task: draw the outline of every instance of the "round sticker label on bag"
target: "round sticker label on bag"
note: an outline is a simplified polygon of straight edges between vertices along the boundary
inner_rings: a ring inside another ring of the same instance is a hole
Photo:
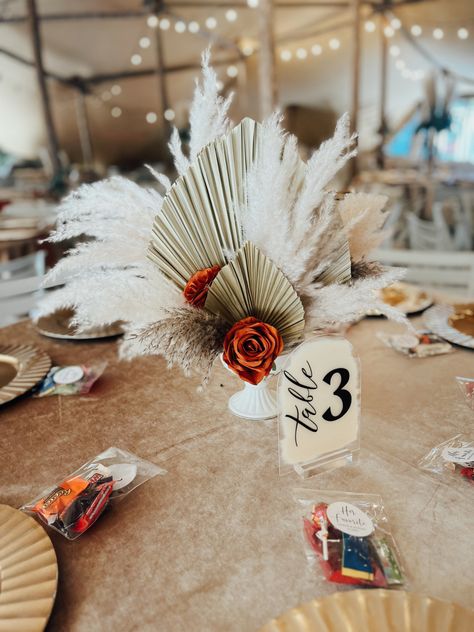
[[[466,466],[474,461],[474,447],[467,446],[458,448],[445,447],[442,452],[442,458],[446,461]]]
[[[134,480],[137,474],[137,465],[132,463],[121,463],[117,464],[113,464],[108,466],[114,480],[113,486],[115,491],[119,490],[128,485]]]
[[[364,512],[356,506],[350,503],[344,502],[335,502],[330,504],[327,509],[327,515],[329,520],[334,527],[346,534],[359,537],[369,536],[374,530],[374,525],[370,517]]]
[[[53,379],[55,383],[63,385],[68,384],[72,384],[82,379],[84,375],[84,372],[81,366],[75,365],[60,368],[53,376]]]

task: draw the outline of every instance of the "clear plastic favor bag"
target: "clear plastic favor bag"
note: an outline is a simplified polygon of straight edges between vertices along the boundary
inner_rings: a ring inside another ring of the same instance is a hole
[[[58,366],[52,367],[46,376],[36,388],[33,396],[38,398],[47,396],[58,395],[83,395],[89,393],[95,383],[103,373],[107,365],[107,362],[101,362],[91,365],[80,365]]]
[[[163,475],[167,472],[153,463],[124,450],[114,447],[110,447],[83,465],[63,480],[47,488],[32,501],[22,506],[21,510],[37,517],[40,521],[53,528],[70,540],[74,540],[87,530],[95,522],[108,506],[128,494],[141,484],[157,475]]]
[[[466,402],[471,409],[474,410],[474,378],[461,377],[456,377],[456,381],[461,391],[465,398]]]
[[[424,358],[449,353],[453,351],[452,345],[431,332],[419,331],[421,332],[412,332],[404,334],[387,334],[383,332],[377,332],[377,337],[388,347],[411,358]]]
[[[474,438],[463,434],[458,434],[442,443],[436,446],[426,455],[420,460],[419,465],[420,468],[442,477],[468,481],[474,485]]]
[[[373,494],[359,494],[343,492],[331,492],[307,489],[295,489],[294,494],[300,508],[304,543],[307,557],[318,573],[330,582],[355,586],[389,588],[400,587],[405,584],[405,576],[395,542],[391,535],[381,496]]]

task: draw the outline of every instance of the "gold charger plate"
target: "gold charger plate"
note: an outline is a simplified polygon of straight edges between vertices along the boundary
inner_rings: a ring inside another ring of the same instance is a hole
[[[319,600],[314,600],[292,609],[263,626],[259,632],[439,632],[472,632],[474,628],[474,611],[452,603],[410,592],[375,589],[339,592]]]
[[[51,360],[47,353],[36,347],[25,345],[0,345],[0,405],[10,401],[25,393],[39,382],[48,372],[51,367]]]
[[[71,340],[91,340],[118,336],[123,334],[123,329],[120,322],[113,323],[109,325],[92,328],[79,333],[75,329],[71,324],[71,320],[74,316],[74,310],[70,309],[63,309],[56,311],[49,315],[39,318],[36,324],[39,333],[47,337],[58,339]]]
[[[54,548],[46,532],[34,519],[20,511],[9,506],[0,504],[0,632],[40,632],[45,629],[52,609],[57,589],[58,567]]]

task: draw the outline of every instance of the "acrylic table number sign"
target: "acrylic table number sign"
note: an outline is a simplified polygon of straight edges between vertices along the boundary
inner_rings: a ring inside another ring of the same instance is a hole
[[[280,475],[293,470],[302,478],[307,478],[323,471],[355,462],[359,449],[360,417],[360,376],[358,360],[349,341],[337,336],[314,337],[301,344],[289,355],[279,377],[278,390]]]

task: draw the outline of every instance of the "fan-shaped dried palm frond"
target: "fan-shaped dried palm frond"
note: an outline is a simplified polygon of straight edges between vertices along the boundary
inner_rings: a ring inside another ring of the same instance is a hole
[[[387,202],[387,196],[370,194],[362,193],[348,193],[337,203],[337,209],[342,219],[349,243],[350,253],[352,261],[357,262],[366,257],[388,237],[388,232],[384,232],[382,228],[389,214],[384,209]]]
[[[202,269],[217,265],[224,266],[228,261],[229,253],[233,254],[242,244],[241,228],[239,219],[247,203],[246,192],[247,174],[257,155],[259,146],[259,124],[250,119],[244,119],[231,133],[218,139],[207,146],[185,173],[175,183],[165,198],[162,209],[155,219],[149,251],[149,257],[170,280],[182,290],[193,274]]]
[[[304,330],[304,310],[300,299],[291,285],[280,270],[251,243],[247,242],[238,252],[234,260],[222,268],[210,287],[205,306],[207,310],[222,317],[231,325],[245,317],[252,316],[277,328],[286,345],[292,345],[301,338]]]

